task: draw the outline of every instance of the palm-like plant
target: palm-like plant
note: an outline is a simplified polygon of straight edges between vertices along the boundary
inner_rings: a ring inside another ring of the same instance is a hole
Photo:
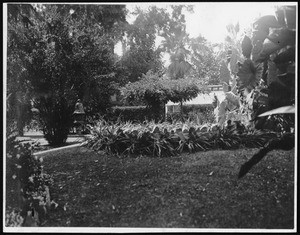
[[[187,56],[189,53],[189,51],[182,46],[178,47],[175,52],[170,57],[171,64],[169,65],[168,69],[168,73],[171,79],[180,79],[185,78],[185,77],[189,72],[191,70],[192,66],[187,60]]]

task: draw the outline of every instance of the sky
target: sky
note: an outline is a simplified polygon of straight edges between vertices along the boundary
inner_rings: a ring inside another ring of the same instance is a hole
[[[156,2],[152,3],[131,3],[126,5],[128,10],[133,10],[137,6],[145,9],[151,5],[156,5],[160,7],[165,7],[171,4],[177,4],[194,5],[194,13],[186,13],[186,29],[190,36],[191,37],[198,37],[200,34],[212,43],[218,43],[223,42],[226,35],[226,25],[239,22],[242,32],[245,28],[249,28],[255,19],[260,16],[269,15],[275,15],[275,7],[279,5],[295,5],[295,2],[241,2],[187,2],[182,3],[178,2],[174,3],[165,3]],[[135,19],[129,16],[127,19],[130,24]]]
[[[224,3],[204,3],[195,5],[194,10],[194,14],[187,14],[186,17],[187,32],[189,33],[191,37],[196,37],[200,34],[206,38],[209,41],[213,43],[218,43],[223,42],[226,35],[226,25],[239,22],[242,30],[247,27],[249,28],[255,19],[257,17],[270,14],[274,16],[275,8],[274,3],[261,3],[257,2],[241,3]]]

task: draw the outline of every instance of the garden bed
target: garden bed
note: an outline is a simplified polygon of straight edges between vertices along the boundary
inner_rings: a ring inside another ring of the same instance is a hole
[[[294,223],[294,151],[272,151],[243,178],[238,181],[237,176],[240,166],[259,149],[218,150],[188,154],[166,158],[145,157],[125,158],[110,157],[104,154],[97,154],[84,148],[78,149],[67,149],[59,154],[49,153],[44,155],[44,168],[47,173],[52,175],[55,184],[50,190],[52,199],[58,203],[58,207],[48,215],[47,221],[41,226],[50,227],[126,227],[161,228],[216,228],[293,229]]]

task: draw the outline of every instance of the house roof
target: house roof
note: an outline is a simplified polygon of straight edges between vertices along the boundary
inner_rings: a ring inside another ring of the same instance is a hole
[[[191,100],[184,102],[183,101],[183,105],[201,105],[212,104],[214,99],[214,94],[216,95],[219,100],[220,101],[224,99],[225,98],[225,94],[223,90],[214,90],[207,94],[200,94],[195,98]],[[169,106],[173,105],[177,105],[180,103],[174,103],[170,101],[165,105]]]

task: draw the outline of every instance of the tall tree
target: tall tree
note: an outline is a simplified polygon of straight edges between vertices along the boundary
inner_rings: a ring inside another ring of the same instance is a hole
[[[18,22],[12,25],[8,42],[10,46],[17,45],[15,51],[17,56],[11,56],[12,63],[8,65],[8,70],[13,71],[18,71],[13,69],[17,61],[12,61],[15,57],[20,60],[24,58],[22,65],[19,70],[24,76],[24,81],[39,102],[40,111],[48,112],[52,112],[53,116],[49,115],[45,115],[44,126],[49,124],[58,125],[57,128],[62,128],[63,133],[59,132],[55,133],[51,130],[53,136],[65,136],[70,123],[63,123],[67,120],[71,120],[69,109],[73,108],[76,98],[82,98],[87,105],[87,111],[91,113],[95,112],[104,111],[109,103],[109,96],[115,89],[116,78],[114,72],[114,59],[113,51],[111,46],[114,42],[116,37],[121,36],[120,31],[116,30],[120,21],[124,23],[125,15],[125,6],[98,6],[98,11],[94,11],[91,7],[64,5],[47,5],[39,7],[40,20],[33,20],[31,25],[20,28],[21,24]],[[94,14],[88,14],[90,9]],[[113,14],[106,14],[112,10]],[[66,141],[62,138],[58,142]],[[20,76],[16,79],[21,80]],[[114,20],[105,18],[114,18]],[[61,115],[66,112],[65,116]]]
[[[143,10],[138,7],[133,14],[137,16],[134,22],[126,27],[126,34],[127,38],[124,44],[125,51],[120,63],[127,69],[128,75],[128,79],[130,82],[134,82],[138,80],[144,74],[151,70],[154,72],[159,72],[163,70],[163,65],[161,59],[161,51],[158,47],[157,49],[155,44],[157,36],[157,32],[158,26],[156,17],[158,13],[157,7],[152,7],[147,10]]]
[[[164,39],[162,43],[162,48],[164,48],[166,52],[170,53],[170,64],[168,68],[168,73],[171,79],[178,79],[183,78],[190,72],[192,67],[191,63],[187,59],[190,52],[188,48],[189,40],[189,36],[186,31],[186,23],[185,19],[184,10],[193,11],[193,7],[182,5],[171,5],[172,12],[168,19],[168,25],[164,29],[162,33],[160,34]]]
[[[197,78],[198,79],[204,83],[211,84],[215,84],[215,85],[220,83],[219,70],[220,61],[217,57],[213,47],[205,38],[200,35],[198,37],[194,38],[191,39],[189,45],[191,51],[190,60],[192,65],[194,69],[192,71],[193,77]]]

